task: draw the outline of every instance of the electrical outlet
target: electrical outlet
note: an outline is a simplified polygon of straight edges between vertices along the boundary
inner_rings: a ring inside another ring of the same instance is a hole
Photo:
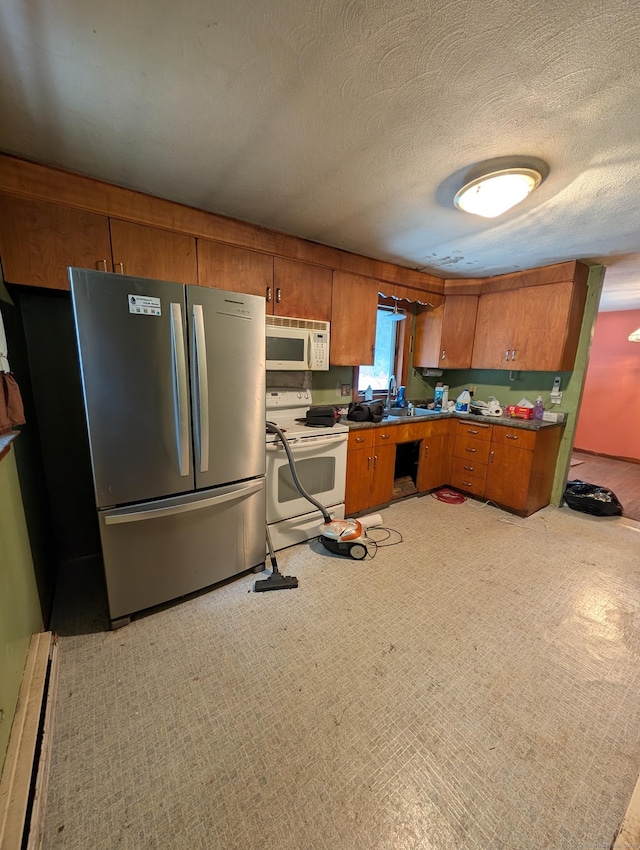
[[[552,404],[559,404],[563,401],[562,400],[563,393],[559,391],[555,392],[552,392],[550,396],[550,400]]]
[[[340,389],[340,393],[342,397],[347,397],[351,395],[351,384],[341,384]]]
[[[472,397],[474,397],[476,393],[477,389],[478,388],[474,385],[469,388],[469,392]]]

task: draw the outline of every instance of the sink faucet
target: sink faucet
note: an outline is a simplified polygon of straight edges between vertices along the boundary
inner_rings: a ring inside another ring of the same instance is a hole
[[[391,401],[392,395],[396,388],[396,380],[395,375],[392,374],[390,377],[388,387],[386,402],[386,409],[389,410],[391,405]]]

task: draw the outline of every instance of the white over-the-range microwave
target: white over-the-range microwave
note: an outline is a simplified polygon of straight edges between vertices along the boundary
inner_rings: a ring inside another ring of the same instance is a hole
[[[293,371],[303,370],[320,371],[329,369],[330,322],[266,315],[266,370]]]

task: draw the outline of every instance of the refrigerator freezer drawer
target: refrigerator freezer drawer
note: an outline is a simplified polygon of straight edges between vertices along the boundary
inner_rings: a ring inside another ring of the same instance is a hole
[[[137,611],[172,600],[220,581],[263,563],[265,559],[265,498],[264,479],[260,478],[241,483],[112,510],[98,511],[110,615],[112,621],[124,618]]]

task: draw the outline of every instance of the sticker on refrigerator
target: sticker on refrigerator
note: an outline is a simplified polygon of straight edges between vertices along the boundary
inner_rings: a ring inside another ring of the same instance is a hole
[[[129,312],[135,314],[161,316],[161,303],[160,298],[145,296],[128,294]]]

